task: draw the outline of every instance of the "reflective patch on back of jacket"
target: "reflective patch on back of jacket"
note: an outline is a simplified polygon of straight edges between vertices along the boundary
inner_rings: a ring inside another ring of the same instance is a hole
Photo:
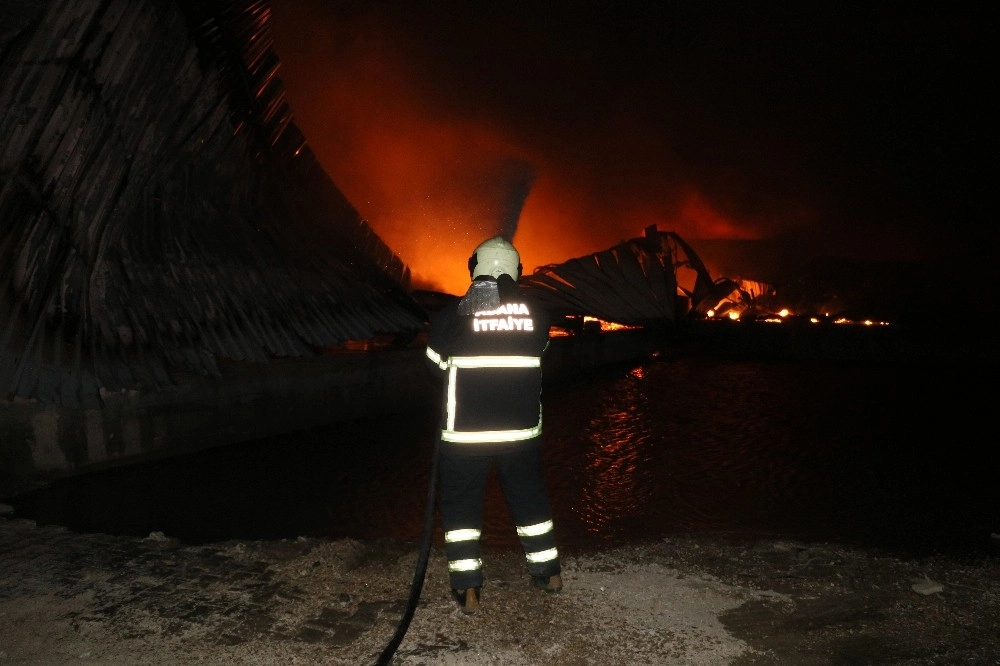
[[[530,315],[530,311],[525,303],[508,303],[501,305],[495,309],[475,312],[473,316],[473,330],[477,332],[520,331],[530,332],[534,331],[534,322]]]

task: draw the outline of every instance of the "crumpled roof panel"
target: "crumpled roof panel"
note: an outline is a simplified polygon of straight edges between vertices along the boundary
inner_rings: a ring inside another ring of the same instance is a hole
[[[0,398],[22,397],[63,404],[97,404],[101,391],[152,388],[169,383],[177,370],[217,375],[219,358],[264,363],[274,357],[306,356],[351,340],[412,335],[424,326],[425,315],[407,294],[409,270],[367,224],[321,168],[295,124],[280,82],[280,64],[273,51],[267,2],[57,0],[7,4],[0,34],[0,221]]]
[[[676,320],[678,315],[678,288],[675,270],[678,255],[686,256],[677,245],[678,237],[672,232],[660,232],[653,226],[646,229],[644,236],[622,241],[610,248],[561,263],[538,267],[532,274],[521,277],[521,284],[532,290],[549,310],[563,316],[591,316],[610,322],[631,325],[662,325]]]

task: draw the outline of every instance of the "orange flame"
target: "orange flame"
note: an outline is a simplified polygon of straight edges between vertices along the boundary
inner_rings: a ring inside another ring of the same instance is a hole
[[[360,214],[411,270],[411,287],[463,294],[468,285],[467,258],[480,241],[501,232],[516,203],[516,231],[511,239],[519,249],[525,271],[608,248],[654,224],[687,238],[758,237],[739,221],[726,216],[692,183],[680,183],[667,164],[653,170],[644,165],[661,157],[656,148],[665,138],[642,134],[622,123],[608,122],[595,142],[584,145],[577,139],[547,135],[463,97],[451,103],[446,87],[392,20],[377,15],[344,16],[322,3],[308,3],[296,10],[273,2],[275,49],[282,63],[279,73],[296,121],[320,163]]]

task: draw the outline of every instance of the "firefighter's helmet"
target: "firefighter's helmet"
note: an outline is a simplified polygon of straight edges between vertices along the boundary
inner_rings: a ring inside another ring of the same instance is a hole
[[[507,274],[516,281],[520,278],[522,268],[518,251],[511,243],[501,237],[497,236],[482,242],[475,250],[468,262],[471,278],[482,276],[498,277],[503,274]]]

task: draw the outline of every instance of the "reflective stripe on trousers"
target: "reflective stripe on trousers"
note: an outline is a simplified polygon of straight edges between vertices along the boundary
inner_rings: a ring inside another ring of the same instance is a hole
[[[546,575],[550,573],[551,563],[557,563],[559,556],[554,541],[554,525],[550,519],[536,524],[517,527],[517,533],[524,549],[529,571],[536,575]]]
[[[463,555],[478,555],[481,530],[468,528],[448,531],[444,534],[446,547],[449,552],[448,568],[450,573],[467,572],[479,572],[482,568],[482,560],[478,557],[463,557]]]

